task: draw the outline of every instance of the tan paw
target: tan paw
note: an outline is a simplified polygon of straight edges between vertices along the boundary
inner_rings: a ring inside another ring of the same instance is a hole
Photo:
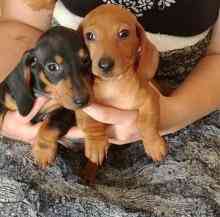
[[[88,162],[84,168],[80,171],[80,176],[82,179],[84,184],[91,186],[94,186],[96,181],[96,172],[98,168],[99,167],[95,164],[91,162]]]
[[[158,137],[156,140],[150,143],[145,144],[144,142],[144,145],[145,151],[147,155],[151,157],[154,161],[159,161],[163,160],[166,156],[168,151],[168,145],[164,140],[162,137]]]
[[[95,144],[89,143],[89,142],[85,144],[85,156],[93,163],[99,166],[101,166],[103,162],[105,157],[106,157],[106,143],[104,142],[99,142]]]
[[[41,142],[37,142],[39,143],[34,144],[32,148],[32,151],[35,163],[42,168],[45,169],[45,168],[53,163],[54,163],[56,157],[57,151],[57,144],[46,144]]]

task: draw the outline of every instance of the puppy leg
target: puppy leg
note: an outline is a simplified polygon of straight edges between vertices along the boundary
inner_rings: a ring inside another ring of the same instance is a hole
[[[96,121],[89,116],[85,113],[80,111],[77,111],[77,125],[82,129],[85,134],[85,156],[92,162],[98,165],[102,165],[102,163],[106,155],[106,151],[108,143],[107,141],[106,130],[106,125],[102,123]]]
[[[44,121],[39,131],[36,142],[33,144],[32,149],[33,155],[36,162],[40,167],[45,168],[50,164],[53,163],[56,157],[58,147],[57,140],[66,134],[71,127],[75,124],[75,113],[72,111],[68,110],[64,108],[60,108],[55,110],[50,114],[49,118]]]
[[[98,168],[97,164],[95,164],[90,161],[88,161],[86,165],[80,172],[80,176],[83,180],[84,182],[90,186],[94,186],[96,181],[96,172]]]
[[[164,140],[159,134],[159,128],[158,130],[159,124],[159,105],[157,97],[151,97],[150,99],[146,100],[145,104],[140,107],[139,109],[138,122],[138,126],[142,136],[144,145],[145,151],[154,161],[159,161],[163,159],[166,156],[168,148],[167,144]]]
[[[103,161],[107,154],[108,144],[105,128],[107,127],[103,124],[94,120],[85,113],[81,112],[77,112],[77,122],[78,126],[82,129],[85,134],[85,155],[88,159],[89,160],[85,168],[82,170],[81,175],[83,179],[91,185],[94,185],[97,167],[102,165]]]

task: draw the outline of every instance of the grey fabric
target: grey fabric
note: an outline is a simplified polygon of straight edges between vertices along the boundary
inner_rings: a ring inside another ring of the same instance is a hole
[[[7,217],[13,216],[22,217],[116,217],[220,217],[220,112],[215,112],[206,118],[175,134],[166,137],[170,147],[167,159],[160,163],[154,163],[145,156],[142,144],[136,143],[120,147],[112,146],[109,153],[108,159],[103,168],[98,171],[96,188],[92,188],[82,185],[78,174],[85,161],[82,152],[75,152],[71,149],[61,148],[55,165],[44,171],[35,166],[32,159],[30,145],[24,144],[4,138],[0,138],[0,217]]]

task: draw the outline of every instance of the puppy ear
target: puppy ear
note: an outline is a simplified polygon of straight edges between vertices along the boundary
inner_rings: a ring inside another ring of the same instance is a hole
[[[8,77],[7,76],[6,82],[9,89],[10,93],[15,100],[19,112],[22,116],[26,116],[31,110],[33,106],[34,102],[34,98],[32,90],[30,87],[30,80],[31,76],[30,67],[34,60],[33,50],[28,50],[23,56],[21,60],[16,67]]]
[[[158,66],[159,60],[159,54],[155,46],[148,40],[144,30],[140,23],[137,23],[136,28],[137,37],[139,38],[139,46],[137,52],[137,69],[136,67],[137,72],[143,81],[145,80],[149,80],[153,78],[156,72]]]
[[[83,26],[82,22],[81,22],[78,27],[77,29],[77,33],[78,31],[80,35],[84,40],[83,30]]]

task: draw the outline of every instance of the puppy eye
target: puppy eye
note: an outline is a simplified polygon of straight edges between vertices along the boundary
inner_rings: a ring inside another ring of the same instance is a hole
[[[85,34],[86,40],[90,41],[94,41],[96,38],[95,34],[92,32],[88,32]]]
[[[129,30],[125,29],[121,30],[118,34],[118,37],[121,39],[126,39],[129,35]]]
[[[31,67],[34,67],[37,63],[38,60],[37,57],[33,57],[32,61],[31,62]]]
[[[47,63],[45,67],[46,71],[51,73],[55,73],[60,71],[60,66],[56,63]]]
[[[37,64],[38,60],[37,57],[33,57],[27,60],[26,61],[25,63],[26,65],[32,67],[30,68],[34,68]]]

